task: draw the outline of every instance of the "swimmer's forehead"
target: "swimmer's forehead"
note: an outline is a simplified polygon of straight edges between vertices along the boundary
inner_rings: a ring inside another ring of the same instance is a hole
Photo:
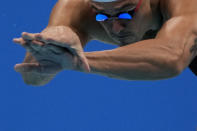
[[[114,2],[98,2],[92,1],[91,3],[92,7],[96,9],[96,10],[103,11],[111,9],[117,10],[116,11],[124,9],[131,8],[137,5],[137,4],[139,0],[117,0],[115,1],[111,0]]]

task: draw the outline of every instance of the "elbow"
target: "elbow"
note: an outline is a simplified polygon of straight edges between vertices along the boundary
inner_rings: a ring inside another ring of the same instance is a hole
[[[167,47],[166,47],[161,49],[165,51],[166,52],[161,53],[160,56],[160,62],[159,67],[161,67],[162,71],[161,71],[163,74],[165,78],[172,78],[176,77],[180,75],[184,69],[183,60],[183,50],[179,48],[173,49],[175,48],[169,47],[171,48]]]
[[[182,71],[178,65],[175,65],[169,69],[168,72],[168,78],[173,78],[179,76],[182,72]]]
[[[183,64],[181,64],[180,59],[180,57],[177,57],[177,58],[169,60],[167,65],[169,65],[165,67],[167,67],[167,71],[164,72],[167,73],[169,79],[170,78],[177,77],[178,76],[183,72],[184,68],[183,69]]]

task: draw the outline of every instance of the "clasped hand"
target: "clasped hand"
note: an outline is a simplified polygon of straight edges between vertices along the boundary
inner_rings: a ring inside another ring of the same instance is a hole
[[[19,44],[25,48],[28,52],[30,52],[37,62],[35,63],[26,63],[16,64],[14,69],[18,72],[34,72],[46,74],[51,74],[56,73],[64,69],[70,70],[71,69],[81,68],[83,71],[90,72],[90,70],[87,59],[84,55],[83,49],[79,39],[75,32],[73,32],[70,28],[63,26],[59,26],[55,27],[49,27],[40,33],[35,34],[23,32],[21,38],[16,38],[12,41]]]

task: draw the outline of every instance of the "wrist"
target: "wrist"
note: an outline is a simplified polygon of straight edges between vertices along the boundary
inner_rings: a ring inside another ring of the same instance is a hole
[[[91,71],[91,69],[88,69],[91,67],[87,67],[86,63],[87,65],[86,61],[85,63],[76,56],[75,57],[73,61],[74,65],[73,63],[73,68],[72,69],[76,71],[87,73],[90,73]],[[88,64],[88,66],[89,66],[89,65]]]
[[[72,69],[76,71],[85,72],[83,68],[82,67],[82,63],[78,57],[76,56],[74,56],[73,61],[73,68]]]

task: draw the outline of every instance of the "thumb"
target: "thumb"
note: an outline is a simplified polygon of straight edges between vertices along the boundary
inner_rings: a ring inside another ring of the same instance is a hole
[[[91,70],[87,59],[82,51],[78,51],[77,54],[78,57],[80,61],[81,65],[80,66],[85,70],[83,71],[90,72],[91,72]]]
[[[87,59],[84,54],[83,54],[79,56],[80,61],[81,59],[83,69],[87,72],[91,72],[89,64]]]

